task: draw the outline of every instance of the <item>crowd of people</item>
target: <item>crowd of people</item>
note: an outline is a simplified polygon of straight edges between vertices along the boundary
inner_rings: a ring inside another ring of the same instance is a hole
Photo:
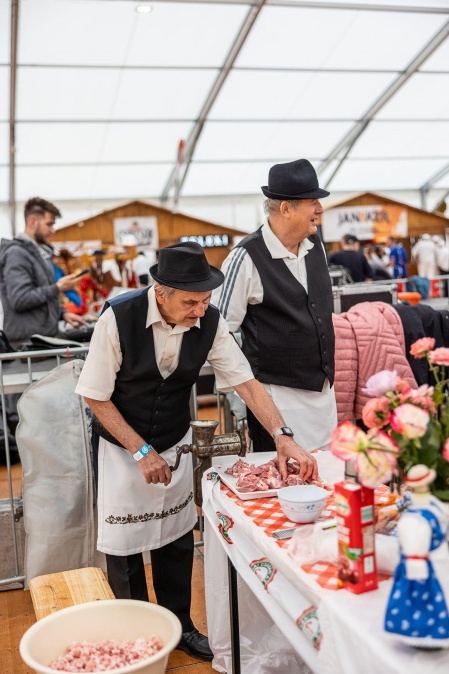
[[[342,266],[348,272],[350,282],[370,282],[382,280],[407,278],[409,261],[407,252],[399,239],[389,236],[384,243],[366,243],[363,247],[359,239],[353,234],[345,234],[340,241],[341,250],[331,253],[328,258],[328,264]],[[418,276],[426,279],[449,274],[449,246],[442,236],[425,234],[411,247],[411,261],[416,263]]]

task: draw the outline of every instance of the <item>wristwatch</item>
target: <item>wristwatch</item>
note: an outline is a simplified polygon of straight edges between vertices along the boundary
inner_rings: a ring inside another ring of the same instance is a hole
[[[281,427],[274,432],[272,436],[274,441],[278,435],[285,435],[293,438],[294,434],[290,427]]]

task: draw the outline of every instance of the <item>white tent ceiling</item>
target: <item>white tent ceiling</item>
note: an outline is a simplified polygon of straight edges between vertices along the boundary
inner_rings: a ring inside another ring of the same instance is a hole
[[[36,193],[56,201],[171,197],[175,178],[180,179],[182,196],[255,194],[266,181],[271,164],[303,157],[309,158],[320,173],[320,183],[334,191],[375,191],[449,189],[449,0],[300,1],[282,0],[152,1],[149,14],[135,11],[143,2],[123,0],[0,0],[0,202],[21,201]],[[17,63],[14,69],[11,46],[12,6],[17,12]],[[186,140],[185,162],[180,172],[174,171],[179,140]],[[13,165],[10,171],[10,131],[15,130]],[[10,87],[16,73],[14,105],[10,106]]]

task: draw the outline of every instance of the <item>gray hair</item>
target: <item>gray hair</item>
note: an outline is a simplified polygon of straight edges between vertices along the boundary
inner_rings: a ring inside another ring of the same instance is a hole
[[[283,201],[288,201],[295,209],[298,204],[298,200],[292,199],[294,200],[284,199],[281,200],[268,198],[264,202],[264,211],[267,216],[280,212],[280,206]]]
[[[165,299],[171,299],[175,293],[177,289],[172,287],[166,286],[156,282],[153,287],[154,287],[155,291],[157,290]]]

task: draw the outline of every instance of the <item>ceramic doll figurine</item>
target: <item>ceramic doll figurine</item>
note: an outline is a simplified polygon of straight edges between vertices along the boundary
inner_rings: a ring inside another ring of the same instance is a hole
[[[424,465],[415,465],[409,471],[404,481],[411,490],[408,509],[402,514],[397,528],[401,555],[399,563],[395,571],[393,585],[387,607],[385,619],[385,630],[394,634],[409,645],[425,648],[434,648],[449,647],[449,618],[447,604],[449,597],[447,583],[444,579],[449,569],[449,558],[446,539],[447,519],[445,511],[440,501],[430,493],[429,486],[436,477],[435,471]],[[442,565],[438,558],[444,558],[442,569],[446,573],[438,574],[438,567]]]

